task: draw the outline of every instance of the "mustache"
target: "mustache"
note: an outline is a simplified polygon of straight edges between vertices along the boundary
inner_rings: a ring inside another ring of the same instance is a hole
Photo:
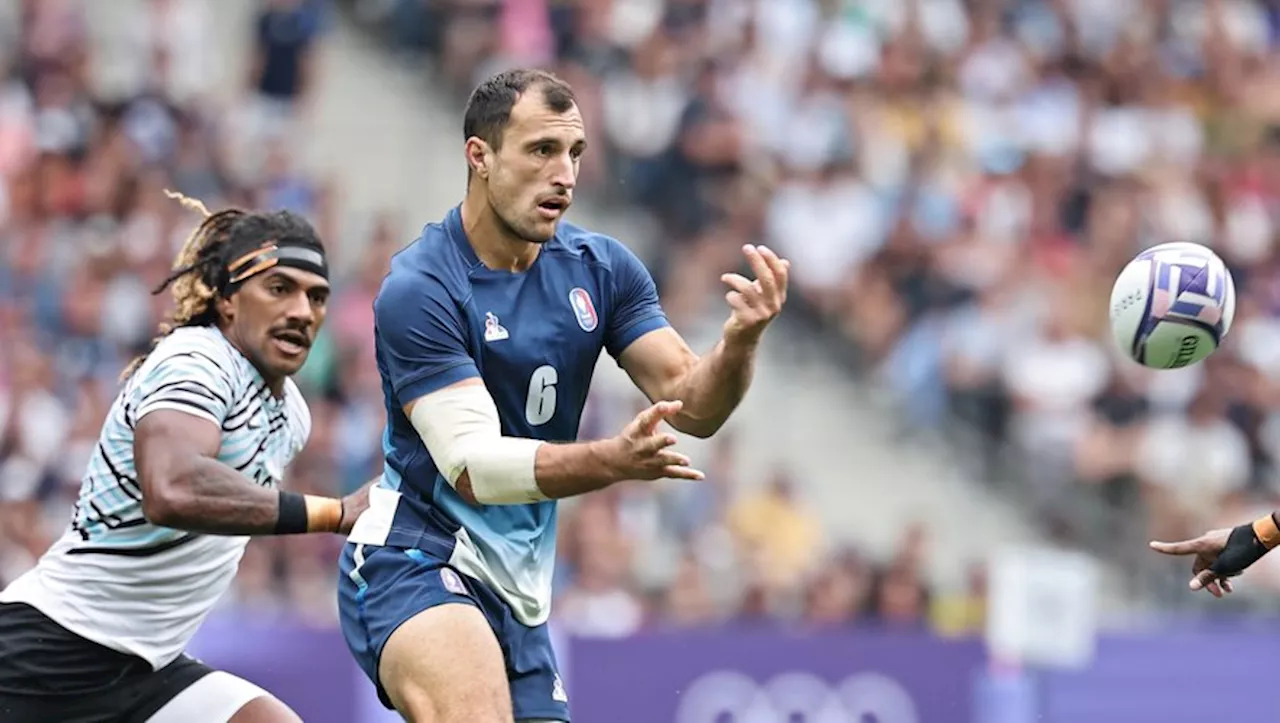
[[[536,201],[535,205],[542,206],[540,205],[549,204],[564,207],[566,207],[572,203],[572,196],[571,192],[565,191],[562,191],[539,197]]]
[[[277,338],[297,344],[306,348],[310,348],[312,344],[312,339],[308,328],[304,326],[294,325],[288,326],[276,329],[271,332],[272,338]]]

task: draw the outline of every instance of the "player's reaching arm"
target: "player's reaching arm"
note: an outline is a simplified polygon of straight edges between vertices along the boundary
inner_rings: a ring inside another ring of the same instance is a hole
[[[439,280],[402,277],[389,279],[375,303],[377,343],[402,410],[420,436],[440,472],[466,501],[484,504],[519,504],[584,494],[623,480],[671,478],[702,479],[702,473],[689,467],[690,459],[673,450],[675,437],[658,429],[661,422],[681,413],[680,403],[657,403],[642,413],[615,438],[595,442],[560,444],[503,435],[499,412],[467,348],[461,312]]]
[[[1153,550],[1170,555],[1195,555],[1190,586],[1192,590],[1206,589],[1217,598],[1232,592],[1232,585],[1229,578],[1239,575],[1280,543],[1280,528],[1276,512],[1234,528],[1212,530],[1196,538],[1173,543],[1154,541],[1149,544]]]
[[[367,504],[367,487],[343,499],[307,495],[262,487],[216,459],[222,440],[221,426],[199,415],[163,407],[143,416],[135,430],[135,461],[143,494],[143,512],[152,524],[207,534],[238,535],[264,535],[315,532],[347,532]]]
[[[721,339],[710,353],[699,358],[675,331],[666,327],[649,332],[628,345],[618,358],[620,364],[649,399],[678,400],[684,406],[671,420],[672,427],[696,437],[708,437],[718,431],[744,397],[752,379],[756,349],[765,329],[780,312],[786,300],[790,264],[765,247],[748,245],[743,249],[756,277],[755,282],[735,273],[724,274],[720,279],[731,288],[726,295],[731,311]]]
[[[517,504],[582,495],[624,480],[669,478],[702,479],[703,473],[691,468],[689,458],[669,448],[677,442],[673,435],[659,431],[659,425],[681,411],[680,402],[665,402],[653,405],[638,415],[618,436],[606,440],[565,444],[554,444],[532,439],[503,436],[497,408],[482,382],[476,377],[420,397],[403,408],[443,476],[469,502],[487,504]]]

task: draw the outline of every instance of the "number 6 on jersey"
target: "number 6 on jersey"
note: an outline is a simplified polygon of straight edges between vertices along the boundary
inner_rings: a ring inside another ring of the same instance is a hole
[[[545,424],[554,416],[557,399],[556,389],[555,385],[558,381],[558,373],[554,366],[544,365],[535,369],[531,377],[526,404],[526,421],[533,426],[539,426]]]

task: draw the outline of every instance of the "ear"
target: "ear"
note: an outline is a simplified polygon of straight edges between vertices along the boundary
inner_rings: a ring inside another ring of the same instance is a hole
[[[236,305],[234,301],[235,296],[234,294],[230,297],[218,297],[215,302],[215,308],[220,318],[228,323],[234,322]]]
[[[487,180],[490,173],[493,157],[492,150],[488,143],[481,139],[473,136],[466,141],[465,152],[468,165],[474,174],[483,179]]]

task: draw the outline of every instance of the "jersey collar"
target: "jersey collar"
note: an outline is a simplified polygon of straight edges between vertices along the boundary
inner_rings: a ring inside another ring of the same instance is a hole
[[[471,244],[463,226],[461,215],[461,203],[451,209],[444,218],[443,225],[447,235],[453,242],[471,269],[483,269],[487,271],[492,271],[484,266]],[[536,265],[541,259],[546,250],[559,241],[561,230],[558,224],[554,237],[544,244],[534,264]],[[494,272],[506,274],[510,272]]]
[[[457,247],[470,267],[482,266],[480,261],[469,241],[462,223],[461,214],[461,203],[451,209],[445,217],[444,226],[448,235]]]

